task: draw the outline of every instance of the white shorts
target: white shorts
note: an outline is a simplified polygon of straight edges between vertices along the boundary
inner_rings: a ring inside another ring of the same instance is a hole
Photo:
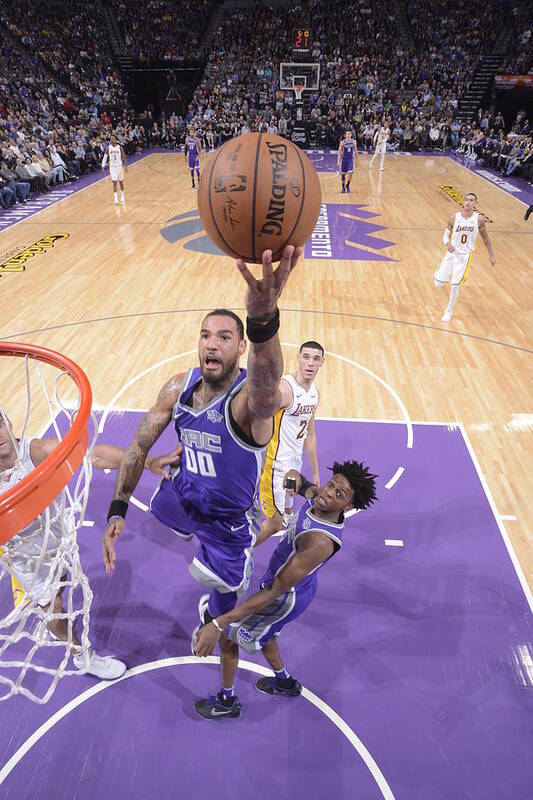
[[[110,176],[112,181],[123,181],[123,166],[114,166],[110,168]]]
[[[57,593],[57,586],[49,585],[45,588],[45,583],[50,573],[51,563],[44,560],[36,574],[34,566],[29,565],[27,559],[14,557],[11,561],[12,573],[12,585],[14,604],[16,606],[25,601],[28,597],[36,602],[41,606],[46,606],[53,601]]]
[[[450,282],[454,285],[458,285],[466,281],[473,253],[472,251],[466,253],[452,252],[448,251],[444,257],[438,269],[434,274],[434,279],[439,283],[444,284]]]
[[[375,154],[381,154],[386,153],[387,142],[384,143],[378,143],[376,146],[375,150]]]

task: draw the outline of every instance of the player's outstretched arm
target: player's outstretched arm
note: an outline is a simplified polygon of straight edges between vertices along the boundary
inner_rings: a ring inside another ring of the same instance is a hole
[[[297,551],[275,577],[271,585],[254,594],[250,598],[227,613],[216,618],[217,626],[212,622],[201,628],[195,650],[196,654],[200,656],[207,656],[213,653],[220,635],[220,630],[227,626],[262,610],[278,597],[292,588],[307,575],[330,557],[334,551],[334,545],[330,538],[318,531],[313,531],[306,534],[301,540]]]
[[[108,523],[103,539],[103,558],[107,574],[114,570],[116,560],[115,541],[124,529],[126,512],[129,499],[136,487],[143,470],[150,449],[171,420],[173,408],[179,396],[185,375],[181,374],[172,378],[160,391],[155,405],[146,413],[139,426],[132,442],[122,458],[118,471],[113,498],[108,513]]]
[[[486,224],[486,220],[484,216],[480,214],[479,217],[479,231],[482,239],[488,251],[491,265],[495,265],[495,259],[491,241],[488,232]]]
[[[237,424],[246,432],[250,432],[255,442],[266,444],[272,435],[272,417],[281,406],[280,380],[283,372],[283,361],[278,333],[279,325],[279,310],[276,306],[289,277],[303,252],[303,247],[295,248],[289,244],[284,250],[278,267],[274,269],[272,263],[272,251],[266,250],[263,254],[263,278],[256,279],[242,260],[237,260],[237,266],[247,285],[246,301],[247,319],[247,333],[250,345],[247,367],[247,378],[245,387],[237,396],[233,402],[232,409]]]
[[[319,466],[317,454],[317,445],[316,436],[315,417],[314,412],[308,424],[307,435],[304,441],[304,449],[312,470],[312,484],[320,486]]]

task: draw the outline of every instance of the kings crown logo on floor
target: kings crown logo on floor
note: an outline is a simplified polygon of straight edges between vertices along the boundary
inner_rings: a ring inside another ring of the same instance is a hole
[[[369,210],[362,204],[342,204],[324,203],[321,207],[320,215],[315,230],[305,246],[305,257],[310,259],[393,262],[398,260],[384,252],[395,245],[395,242],[381,238],[375,234],[386,228],[370,221],[380,215]],[[185,212],[171,218],[161,230],[162,237],[171,244],[185,240],[183,247],[190,251],[212,255],[224,255],[205,233],[197,210]]]

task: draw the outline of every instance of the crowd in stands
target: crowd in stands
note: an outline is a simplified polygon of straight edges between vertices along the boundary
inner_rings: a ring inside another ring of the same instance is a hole
[[[524,6],[513,8],[512,12],[513,42],[509,51],[509,55],[505,62],[499,70],[502,74],[515,74],[524,75],[533,72],[533,15],[531,7]]]
[[[213,0],[112,0],[113,10],[124,40],[127,54],[144,61],[156,60],[181,62],[186,64],[198,61],[200,54],[201,41],[214,5]]]
[[[321,64],[320,88],[306,97],[306,122],[309,144],[335,148],[347,127],[355,133],[359,147],[371,147],[377,126],[386,118],[391,130],[390,148],[408,151],[449,148],[510,174],[522,174],[531,181],[531,136],[527,120],[522,116],[507,134],[502,116],[482,109],[469,125],[457,117],[458,104],[482,58],[494,45],[510,8],[506,1],[488,0],[482,7],[463,0],[405,0],[414,41],[412,45],[402,45],[393,6],[384,0],[308,0],[281,10],[260,6],[227,10],[209,48],[204,74],[184,115],[163,115],[156,119],[151,108],[137,115],[128,106],[127,95],[118,72],[113,67],[100,7],[80,1],[73,7],[47,0],[6,0],[0,9],[0,205],[6,207],[99,167],[112,125],[127,153],[134,153],[148,146],[181,147],[191,126],[200,133],[205,147],[216,147],[233,136],[256,130],[292,136],[294,124],[294,95],[279,86],[280,63],[291,59],[291,30],[303,21],[312,20],[312,45],[308,60]],[[129,51],[142,58],[175,58],[177,41],[184,61],[194,58],[213,7],[213,0],[111,0]],[[516,38],[522,44],[513,63],[521,71],[531,52],[531,13],[513,18]]]
[[[463,138],[456,152],[463,155],[467,160],[476,161],[499,171],[506,176],[520,176],[531,182],[533,178],[533,133],[528,120],[524,112],[519,112],[511,130],[506,133],[504,121],[501,114],[480,110],[474,123]]]

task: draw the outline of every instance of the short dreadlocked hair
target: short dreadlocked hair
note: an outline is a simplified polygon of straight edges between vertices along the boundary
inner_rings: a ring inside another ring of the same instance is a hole
[[[354,507],[358,509],[363,509],[367,508],[377,499],[375,488],[375,479],[377,476],[369,472],[369,468],[362,463],[355,461],[346,461],[344,462],[334,462],[333,466],[328,468],[335,474],[342,474],[348,481],[354,492],[353,503]]]

